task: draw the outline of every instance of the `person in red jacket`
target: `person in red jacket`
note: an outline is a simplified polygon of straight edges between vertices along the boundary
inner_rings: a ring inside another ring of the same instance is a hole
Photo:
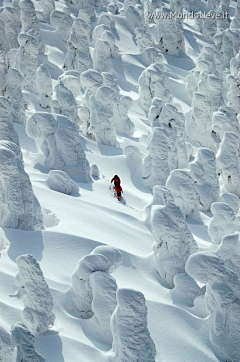
[[[114,186],[113,188],[116,192],[116,193],[118,200],[121,198],[122,190],[121,184],[120,186],[121,181],[118,175],[116,175],[112,178],[111,183],[114,182]]]
[[[116,175],[112,178],[111,183],[114,181],[114,186],[116,187],[118,184],[120,186],[121,181],[118,175]]]

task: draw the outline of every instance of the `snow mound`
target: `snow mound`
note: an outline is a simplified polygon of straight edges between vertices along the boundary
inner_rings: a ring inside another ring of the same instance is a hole
[[[173,281],[175,286],[171,291],[171,295],[173,299],[177,304],[180,303],[184,305],[189,307],[193,307],[194,304],[195,306],[195,299],[201,296],[202,295],[201,290],[201,289],[197,284],[188,274],[184,273],[179,273],[174,276]]]
[[[47,182],[49,186],[51,189],[68,195],[71,194],[78,193],[79,188],[77,185],[70,177],[66,172],[62,171],[55,170],[51,170],[48,175]]]

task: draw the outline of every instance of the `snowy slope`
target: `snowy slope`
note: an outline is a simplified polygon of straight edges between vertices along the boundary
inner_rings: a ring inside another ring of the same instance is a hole
[[[113,274],[119,287],[136,289],[143,293],[147,301],[149,330],[157,350],[156,362],[217,362],[218,360],[211,348],[208,333],[208,317],[202,318],[197,316],[194,308],[181,304],[168,288],[161,282],[155,269],[152,248],[155,239],[146,224],[143,209],[151,200],[152,194],[142,183],[140,164],[132,158],[124,156],[124,147],[130,145],[138,147],[142,158],[147,155],[146,145],[149,127],[144,123],[146,117],[138,102],[138,78],[147,65],[146,57],[139,53],[133,40],[131,31],[122,17],[113,15],[116,26],[115,34],[122,58],[114,60],[114,75],[121,90],[121,94],[129,96],[135,101],[129,115],[136,128],[134,135],[128,137],[122,134],[117,136],[119,147],[104,146],[85,138],[83,146],[90,164],[96,164],[100,171],[99,178],[93,178],[90,184],[79,184],[79,195],[69,196],[51,190],[46,182],[47,174],[41,167],[34,167],[38,156],[36,143],[25,134],[24,126],[15,124],[15,128],[18,132],[26,170],[30,177],[34,191],[44,212],[45,230],[34,232],[0,228],[0,249],[1,253],[0,266],[0,326],[9,332],[13,324],[21,320],[22,301],[13,296],[17,288],[14,282],[14,278],[18,271],[16,261],[17,256],[27,253],[32,254],[40,264],[54,300],[54,311],[56,318],[53,328],[43,336],[37,337],[36,350],[49,362],[104,362],[108,360],[111,345],[106,344],[96,330],[91,320],[81,319],[74,308],[67,292],[71,285],[71,276],[80,258],[92,252],[96,246],[104,244],[116,247],[123,253],[123,263]],[[195,66],[196,59],[206,41],[189,20],[184,23],[184,33],[186,44],[186,54],[177,57],[165,55],[165,74],[175,102],[179,103],[185,112],[189,112],[191,101],[185,91],[184,79]],[[54,84],[61,73],[66,51],[66,47],[51,25],[41,23],[41,32],[46,48],[47,61]],[[212,246],[206,225],[189,224],[200,249],[204,250]],[[124,192],[122,202],[118,203],[109,190],[110,180],[115,173],[120,175]],[[39,110],[34,94],[31,98],[31,105],[27,111],[27,117]],[[208,224],[210,213],[203,213],[203,221]],[[63,0],[56,2],[57,9],[62,9]]]

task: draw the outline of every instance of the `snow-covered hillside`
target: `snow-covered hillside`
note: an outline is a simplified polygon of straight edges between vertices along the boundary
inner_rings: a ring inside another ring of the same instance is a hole
[[[0,362],[9,362],[240,362],[240,151],[240,0],[57,0],[0,0]],[[110,186],[112,177],[117,174],[121,179],[122,197],[119,202]]]

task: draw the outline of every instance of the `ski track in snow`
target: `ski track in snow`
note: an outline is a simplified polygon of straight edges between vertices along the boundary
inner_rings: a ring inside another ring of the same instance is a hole
[[[129,115],[136,128],[136,133],[131,137],[118,135],[119,148],[104,146],[85,138],[83,146],[89,163],[96,163],[101,174],[89,184],[80,184],[79,196],[70,196],[53,191],[46,185],[47,173],[33,167],[37,158],[37,149],[34,141],[27,136],[22,125],[14,125],[20,137],[20,143],[23,153],[26,171],[29,175],[36,195],[42,208],[46,210],[47,226],[44,231],[30,232],[8,229],[0,229],[0,279],[0,325],[9,331],[13,323],[21,320],[22,300],[10,296],[18,289],[14,283],[14,277],[18,271],[15,261],[18,256],[30,252],[39,262],[54,299],[55,326],[50,331],[36,340],[36,350],[49,362],[107,362],[107,352],[111,349],[92,328],[91,321],[81,319],[65,295],[71,284],[71,276],[80,258],[92,252],[96,246],[104,244],[116,247],[123,253],[123,263],[113,274],[119,287],[140,290],[147,299],[149,331],[157,349],[156,362],[218,362],[211,348],[208,336],[208,318],[198,318],[190,307],[175,305],[170,291],[160,280],[154,266],[152,247],[154,238],[145,223],[143,209],[151,201],[152,195],[148,189],[143,187],[138,165],[128,161],[123,154],[123,148],[128,145],[137,146],[143,157],[147,154],[146,146],[148,126],[143,122],[146,118],[138,103],[138,77],[146,66],[134,43],[126,21],[120,17],[113,16],[116,23],[115,35],[117,39],[116,43],[122,55],[122,60],[115,60],[114,73],[122,95],[129,95],[135,101]],[[184,112],[189,112],[190,102],[186,94],[184,80],[189,71],[195,67],[195,62],[204,42],[202,36],[189,24],[185,24],[184,29],[186,44],[186,54],[178,57],[166,56],[165,73],[175,101],[183,107]],[[41,34],[46,45],[47,63],[54,83],[62,72],[61,68],[66,54],[66,46],[49,24],[41,24]],[[205,225],[188,224],[201,250],[207,249],[212,245]],[[122,180],[124,202],[118,202],[109,190],[110,180],[115,173],[119,174]],[[32,95],[30,108],[27,113],[27,117],[40,109]],[[207,224],[210,215],[205,214],[203,223]],[[61,8],[62,4],[60,0],[55,6]]]

